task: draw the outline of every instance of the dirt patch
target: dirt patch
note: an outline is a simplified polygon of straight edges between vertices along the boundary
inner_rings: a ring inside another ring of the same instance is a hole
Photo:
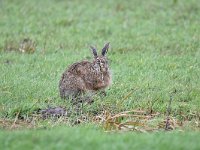
[[[24,128],[29,129],[34,127],[34,125],[29,122],[22,120],[18,120],[14,119],[16,120],[4,119],[0,119],[0,128],[9,130],[24,129]]]

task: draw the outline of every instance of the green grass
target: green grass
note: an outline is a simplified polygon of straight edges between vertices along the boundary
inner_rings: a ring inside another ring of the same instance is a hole
[[[178,132],[172,133],[158,133],[144,134],[146,135],[135,133],[103,133],[98,130],[94,128],[88,127],[76,127],[72,128],[62,127],[57,128],[44,130],[37,130],[27,131],[25,130],[21,131],[7,132],[3,131],[0,136],[0,141],[2,148],[6,150],[9,149],[22,149],[20,150],[27,149],[86,149],[91,150],[95,149],[99,150],[104,149],[142,149],[147,150],[151,149],[160,150],[160,149],[165,150],[172,150],[177,149],[186,150],[190,149],[194,150],[198,150],[200,146],[199,141],[200,140],[199,133],[182,133]]]
[[[157,0],[147,1],[133,0],[127,1],[119,0],[99,1],[85,0],[84,2],[80,0],[68,1],[60,0],[44,1],[18,0],[0,0],[0,31],[1,35],[0,42],[0,119],[14,119],[19,112],[19,118],[27,119],[31,119],[32,115],[36,110],[46,108],[49,106],[63,106],[67,108],[71,107],[69,103],[60,99],[58,91],[58,83],[63,72],[67,67],[74,62],[86,59],[92,60],[92,56],[88,46],[95,45],[100,50],[105,43],[109,41],[111,45],[108,56],[113,76],[113,81],[112,86],[107,89],[107,96],[103,98],[96,96],[94,104],[88,106],[84,106],[84,112],[88,114],[104,109],[114,113],[133,109],[152,110],[164,115],[171,95],[173,99],[171,109],[171,116],[181,121],[188,122],[193,125],[186,128],[199,130],[200,100],[200,31],[200,3],[196,0],[168,0],[161,1]],[[186,133],[186,137],[178,133],[168,134],[163,133],[147,134],[140,134],[138,139],[136,134],[129,133],[123,134],[123,138],[127,144],[119,143],[121,135],[109,135],[95,131],[91,131],[87,127],[88,135],[88,144],[98,138],[90,139],[91,135],[99,134],[99,141],[104,143],[105,148],[109,147],[109,143],[113,141],[116,144],[122,144],[121,148],[130,147],[141,148],[141,143],[149,145],[149,149],[156,147],[153,143],[155,138],[159,148],[165,149],[165,144],[172,140],[175,146],[174,150],[182,147],[177,143],[181,142],[186,150],[190,143],[182,142],[192,137],[193,133]],[[45,143],[50,143],[55,140],[62,134],[62,130],[66,130],[66,139],[73,132],[64,128],[52,128],[51,130],[43,131],[36,130],[32,131],[2,131],[2,136],[9,136],[4,141],[20,136],[24,140],[28,140],[31,135],[35,133],[36,139],[41,133],[43,137],[53,134],[56,138],[48,139]],[[35,53],[29,54],[5,50],[5,45],[13,42],[15,47],[23,38],[29,38],[36,42],[36,48]],[[37,120],[36,128],[43,126],[52,127],[52,121]],[[80,144],[85,143],[79,139],[84,133],[86,129],[78,129],[73,138],[80,140]],[[194,135],[193,145],[194,149],[199,147],[197,140]],[[137,141],[150,139],[150,142],[132,143],[132,138]],[[61,147],[65,141],[61,138]],[[32,145],[29,140],[26,145]],[[43,146],[43,142],[39,142],[39,145]],[[73,120],[74,116],[68,119]],[[14,141],[10,146],[15,145]],[[111,136],[111,141],[107,140]],[[84,145],[88,148],[94,148]]]

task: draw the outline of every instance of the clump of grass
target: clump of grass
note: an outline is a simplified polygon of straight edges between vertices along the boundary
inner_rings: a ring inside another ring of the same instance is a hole
[[[20,41],[14,40],[6,40],[4,46],[4,51],[14,51],[22,53],[27,53],[31,54],[35,52],[36,48],[36,42],[32,40],[29,38],[24,38],[24,39]]]
[[[26,39],[23,39],[20,43],[19,51],[23,53],[34,53],[36,49],[36,43],[32,40],[28,38],[24,38]]]

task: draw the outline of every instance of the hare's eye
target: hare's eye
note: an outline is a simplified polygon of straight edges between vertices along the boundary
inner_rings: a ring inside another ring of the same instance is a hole
[[[98,58],[97,61],[98,65],[100,62],[100,60]]]

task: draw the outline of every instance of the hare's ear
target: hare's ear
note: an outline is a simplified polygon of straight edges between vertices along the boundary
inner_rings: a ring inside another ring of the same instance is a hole
[[[102,50],[102,56],[105,56],[106,52],[107,53],[110,43],[109,43],[105,44],[105,45]]]
[[[94,57],[97,57],[97,52],[96,48],[95,48],[92,46],[90,46],[91,49],[93,53]]]

